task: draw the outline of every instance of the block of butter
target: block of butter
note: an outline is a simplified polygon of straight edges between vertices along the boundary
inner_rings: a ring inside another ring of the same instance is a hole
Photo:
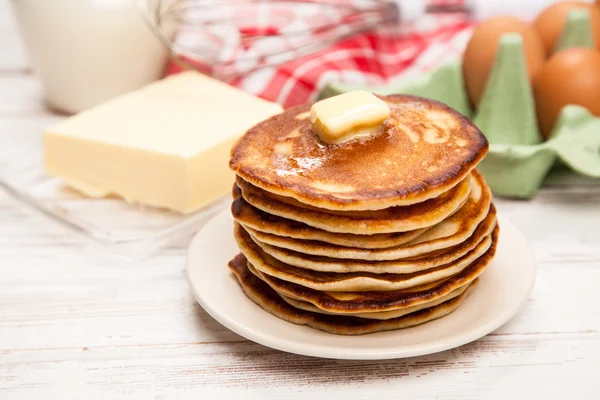
[[[332,144],[339,143],[361,136],[367,136],[379,131],[384,120],[388,119],[391,111],[387,103],[367,91],[353,91],[322,100],[314,104],[311,108],[311,122],[313,129],[324,142]]]
[[[195,72],[186,72],[159,81],[71,117],[48,129],[44,134],[44,165],[49,174],[60,177],[70,186],[86,195],[93,197],[117,195],[132,203],[168,208],[183,213],[188,213],[198,209],[230,191],[234,174],[228,169],[229,152],[234,141],[248,129],[257,123],[283,111],[279,105],[255,97],[221,82]]]

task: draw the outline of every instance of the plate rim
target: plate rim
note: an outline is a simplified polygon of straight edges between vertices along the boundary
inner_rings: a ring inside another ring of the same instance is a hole
[[[192,250],[201,236],[201,234],[214,219],[221,218],[221,214],[230,213],[228,208],[212,216],[196,234],[189,245],[186,262],[186,274],[189,289],[197,303],[216,321],[233,332],[253,342],[276,350],[298,355],[330,359],[351,360],[379,360],[398,359],[433,354],[459,347],[479,339],[496,330],[508,322],[522,310],[532,292],[535,285],[537,274],[537,262],[526,237],[512,222],[499,213],[497,217],[502,231],[508,231],[517,236],[517,241],[524,243],[523,247],[527,249],[528,259],[525,263],[531,267],[531,278],[526,290],[522,292],[520,299],[515,307],[507,310],[501,317],[494,319],[494,323],[481,325],[475,329],[470,329],[467,334],[458,336],[457,340],[436,342],[429,346],[425,345],[415,348],[400,348],[396,350],[384,350],[370,349],[370,352],[357,352],[353,349],[344,348],[344,352],[340,353],[335,347],[311,343],[302,343],[307,347],[297,350],[294,342],[282,337],[275,338],[270,335],[265,335],[258,333],[235,320],[217,311],[208,303],[197,294],[193,284],[192,273]],[[251,302],[263,312],[268,313],[258,305]],[[227,270],[230,279],[236,280]],[[452,313],[442,318],[452,318]]]

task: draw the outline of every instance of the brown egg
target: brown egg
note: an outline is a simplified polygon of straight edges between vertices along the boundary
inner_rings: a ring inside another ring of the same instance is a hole
[[[509,16],[497,16],[481,22],[475,29],[465,51],[463,61],[463,71],[467,92],[473,105],[478,106],[484,91],[488,76],[494,62],[500,39],[505,33],[519,33],[523,38],[525,56],[527,65],[528,74],[531,80],[544,61],[544,50],[541,40],[534,29],[527,23],[517,18]]]
[[[561,51],[552,56],[541,68],[534,80],[533,87],[539,124],[544,136],[548,138],[561,111],[564,106],[570,104],[580,105],[587,108],[592,114],[600,116],[600,53],[596,50],[581,48],[574,48]]]
[[[540,13],[533,23],[533,27],[535,28],[543,42],[546,54],[550,56],[553,52],[559,40],[565,25],[568,14],[571,10],[579,8],[587,9],[589,11],[593,37],[597,49],[600,45],[600,9],[593,4],[589,4],[578,1],[565,1],[553,4]]]

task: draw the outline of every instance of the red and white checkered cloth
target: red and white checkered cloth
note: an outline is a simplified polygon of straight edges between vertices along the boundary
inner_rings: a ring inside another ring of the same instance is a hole
[[[470,34],[472,24],[467,14],[459,13],[425,15],[416,23],[406,23],[399,27],[388,26],[368,32],[355,35],[316,52],[273,67],[264,67],[233,79],[230,83],[248,92],[263,98],[280,103],[287,108],[312,100],[329,81],[338,81],[354,84],[376,85],[394,82],[409,73],[426,71],[461,54]],[[296,29],[308,29],[302,22],[309,18],[314,27],[315,18],[329,18],[325,15],[303,15],[301,19],[296,15],[291,15],[288,10],[271,10],[270,24],[276,18],[278,26],[292,23]],[[179,62],[172,62],[167,73],[176,73],[186,68]],[[459,0],[429,0],[429,3],[463,3]],[[276,39],[266,42],[271,46],[283,45]],[[256,32],[268,31],[268,27],[256,26]],[[241,50],[252,52],[252,48],[240,46]],[[319,32],[312,32],[317,39]]]

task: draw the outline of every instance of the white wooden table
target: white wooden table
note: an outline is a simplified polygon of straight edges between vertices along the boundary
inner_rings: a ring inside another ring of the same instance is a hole
[[[533,201],[497,200],[500,211],[520,227],[529,239],[540,266],[535,290],[523,311],[507,325],[477,342],[446,352],[425,357],[379,362],[351,362],[317,359],[281,353],[248,341],[220,326],[195,303],[187,288],[184,270],[186,240],[139,265],[117,266],[101,262],[80,251],[83,243],[33,212],[22,209],[4,193],[0,193],[0,399],[212,399],[220,396],[240,398],[415,399],[459,398],[474,399],[600,399],[600,182],[568,175],[548,184]],[[14,141],[36,138],[46,126],[59,118],[43,108],[39,83],[32,75],[5,0],[0,0],[0,152],[9,152]]]

